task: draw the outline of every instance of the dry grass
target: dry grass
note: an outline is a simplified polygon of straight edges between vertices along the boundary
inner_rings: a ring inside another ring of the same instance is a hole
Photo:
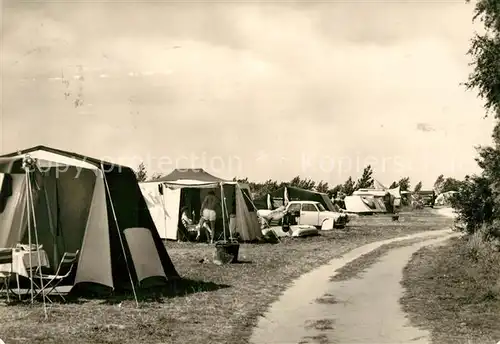
[[[405,295],[401,300],[403,307],[410,315],[410,320],[416,325],[427,329],[431,331],[433,342],[442,344],[479,343],[497,343],[500,339],[500,253],[475,236],[474,237],[453,239],[449,244],[435,247],[427,247],[415,253],[405,270],[403,284],[406,289]]]
[[[390,217],[382,216],[359,218],[352,221],[349,227],[341,231],[324,232],[318,237],[286,239],[279,244],[241,245],[239,258],[245,263],[219,266],[211,263],[214,248],[205,244],[167,243],[167,249],[179,272],[186,280],[176,291],[168,296],[159,296],[141,303],[141,307],[137,309],[132,300],[83,300],[79,303],[53,305],[49,312],[49,320],[44,320],[42,308],[39,304],[34,307],[19,305],[0,307],[0,338],[9,344],[22,343],[70,343],[74,344],[111,343],[228,343],[234,344],[247,343],[256,320],[293,280],[308,271],[323,264],[353,248],[367,243],[426,230],[439,230],[451,225],[451,220],[433,215],[428,211],[401,214],[400,222],[393,222]],[[204,257],[206,262],[199,263]]]
[[[376,263],[391,250],[401,247],[409,246],[429,239],[427,238],[416,238],[414,239],[403,240],[383,245],[376,249],[352,261],[336,271],[337,273],[330,278],[330,281],[335,282],[345,281],[357,278],[361,278],[362,273]]]
[[[328,294],[325,294],[321,297],[316,299],[315,302],[321,304],[338,304],[339,302],[333,295],[326,293]]]
[[[304,339],[297,343],[300,344],[327,344],[331,343],[329,339],[326,334],[321,334],[314,336],[310,336],[304,337]]]
[[[306,328],[309,329],[314,329],[319,331],[332,330],[334,327],[335,321],[331,319],[322,319],[318,320],[310,321],[306,322]]]

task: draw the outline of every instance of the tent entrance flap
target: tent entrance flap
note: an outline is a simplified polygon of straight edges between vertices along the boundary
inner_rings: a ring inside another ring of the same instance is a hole
[[[111,253],[110,246],[109,223],[106,199],[105,185],[102,177],[96,179],[94,187],[91,205],[89,212],[84,236],[79,257],[77,273],[75,279],[75,285],[81,283],[94,283],[114,289],[112,270]]]
[[[166,235],[165,234],[166,239],[177,240],[179,216],[179,212],[181,193],[182,189],[174,188],[164,187],[163,199],[164,199],[165,214],[164,219],[165,223]]]
[[[33,175],[33,201],[35,205],[35,216],[39,240],[48,256],[49,263],[52,268],[57,267],[64,252],[73,253],[81,249],[83,241],[92,201],[92,194],[87,190],[94,190],[96,179],[95,174],[88,170],[81,170],[79,178],[74,178],[77,169],[73,167],[64,172],[53,169],[42,172],[38,172]],[[25,233],[21,242],[27,242],[29,236]]]
[[[144,228],[127,228],[124,231],[126,241],[131,255],[133,265],[137,276],[138,284],[143,287],[147,285],[147,287],[162,285],[167,281],[167,277],[163,269],[160,258],[156,250],[154,241],[150,231]]]

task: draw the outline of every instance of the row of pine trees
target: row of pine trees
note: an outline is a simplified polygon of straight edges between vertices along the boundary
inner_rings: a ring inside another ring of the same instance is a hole
[[[284,186],[291,186],[319,192],[326,193],[332,198],[352,195],[354,191],[366,188],[372,188],[374,185],[373,170],[371,165],[367,165],[364,169],[360,177],[355,180],[350,176],[344,183],[332,186],[327,182],[323,181],[317,182],[311,179],[296,176],[289,181],[279,181],[270,179],[263,182],[258,182],[250,181],[248,177],[242,178],[236,177],[232,180],[244,183],[249,185],[251,191],[255,197],[260,197],[276,190]],[[444,175],[440,175],[434,184],[434,190],[438,193],[449,191],[456,191],[460,182],[453,178],[445,178]],[[393,181],[388,188],[395,188],[399,186],[401,191],[412,191],[419,192],[422,188],[422,183],[420,180],[411,190],[410,177],[404,177],[397,181]],[[145,165],[141,163],[136,171],[137,180],[142,181],[158,179],[161,175],[156,173],[149,179]]]

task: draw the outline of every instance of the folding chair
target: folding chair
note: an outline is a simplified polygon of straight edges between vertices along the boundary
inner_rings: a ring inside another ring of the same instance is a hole
[[[65,252],[54,275],[44,274],[41,272],[41,268],[38,268],[33,276],[34,283],[36,287],[41,290],[34,296],[36,297],[41,294],[45,296],[52,304],[52,300],[48,296],[51,292],[55,291],[57,295],[66,301],[62,293],[58,292],[56,288],[58,287],[60,283],[70,275],[77,260],[79,252],[79,249],[75,253],[71,253]],[[35,284],[41,279],[44,283],[42,288]]]
[[[0,292],[6,291],[7,298],[7,302],[10,302],[10,296],[9,298],[10,289],[9,284],[13,269],[13,256],[11,248],[2,248],[0,251],[0,265],[9,265],[9,269],[6,271],[4,270],[0,271],[0,278],[2,281]]]

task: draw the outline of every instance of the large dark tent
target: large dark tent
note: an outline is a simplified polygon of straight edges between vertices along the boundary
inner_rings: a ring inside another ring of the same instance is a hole
[[[141,287],[151,281],[165,282],[179,276],[159,236],[132,169],[127,167],[73,153],[42,146],[38,146],[18,152],[0,156],[0,176],[2,188],[0,194],[4,206],[0,214],[0,247],[7,248],[30,243],[36,238],[46,254],[51,269],[55,270],[65,252],[79,252],[72,285],[82,287],[99,286],[114,290]]]
[[[335,206],[329,198],[327,194],[313,191],[290,186],[283,186],[272,192],[255,199],[254,200],[255,206],[259,209],[268,209],[270,208],[275,209],[283,205],[286,198],[290,201],[316,201],[322,204],[328,211],[337,211]]]

